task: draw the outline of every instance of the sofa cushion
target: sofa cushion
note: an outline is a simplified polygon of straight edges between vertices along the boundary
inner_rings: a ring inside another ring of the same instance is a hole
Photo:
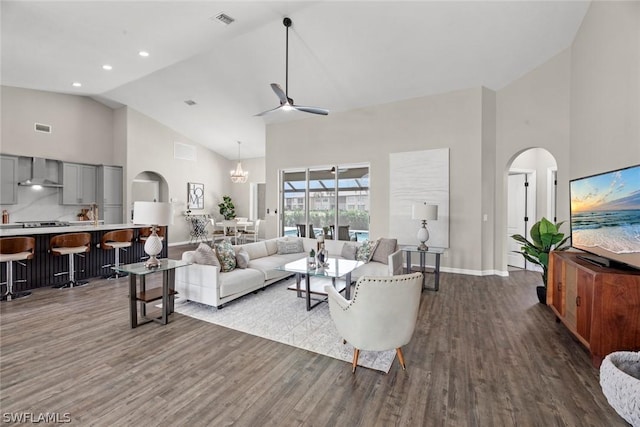
[[[245,244],[241,246],[246,250],[249,255],[250,259],[255,259],[269,256],[267,245],[262,240],[258,242]]]
[[[272,255],[272,256],[255,259],[251,259],[249,263],[249,268],[258,270],[262,272],[266,280],[270,280],[274,278],[283,276],[283,272],[275,269],[289,262],[290,262],[288,258],[293,255]],[[297,258],[291,259],[291,261],[295,260]]]
[[[193,259],[196,264],[211,265],[221,267],[221,265],[214,250],[206,243],[201,243],[198,247],[193,253]]]
[[[277,255],[284,255],[304,252],[304,246],[302,240],[298,238],[293,239],[278,239],[276,243],[277,243]]]
[[[375,249],[372,256],[371,261],[379,262],[384,264],[388,264],[388,257],[396,251],[397,239],[380,238],[377,242]]]
[[[350,260],[355,260],[358,247],[358,245],[354,243],[345,243],[342,248],[341,254],[340,254],[342,258]]]
[[[243,269],[247,268],[250,260],[250,257],[248,253],[244,248],[240,247],[235,250],[236,262],[236,264],[238,268]]]
[[[365,264],[364,264],[357,268],[352,272],[351,276],[352,282],[363,276],[389,276],[389,265],[376,262],[370,262]]]
[[[233,294],[242,293],[247,293],[246,289],[264,283],[265,278],[261,271],[248,268],[246,269],[234,269],[233,271],[225,273],[220,273],[219,285],[220,293],[220,297],[226,297]]]
[[[232,245],[228,240],[225,240],[220,243],[216,244],[216,253],[220,262],[222,272],[227,272],[231,271],[236,267],[236,263],[235,252]]]
[[[356,260],[368,263],[371,259],[376,247],[377,241],[378,240],[374,241],[369,240],[362,243],[362,245],[358,247],[356,254]]]
[[[275,239],[269,239],[265,241],[264,242],[267,250],[267,254],[269,255],[273,255],[277,253],[277,239],[273,238]]]

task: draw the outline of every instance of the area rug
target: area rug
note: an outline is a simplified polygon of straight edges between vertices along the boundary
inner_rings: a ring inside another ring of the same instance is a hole
[[[351,364],[354,350],[350,343],[344,344],[330,317],[328,303],[321,303],[307,313],[304,296],[298,299],[296,292],[287,289],[286,287],[295,282],[292,278],[278,282],[255,294],[250,294],[231,302],[222,309],[176,298],[175,311],[181,314],[250,334],[338,359]],[[382,352],[360,351],[358,365],[368,368],[388,373],[395,357],[395,350]],[[324,280],[316,277],[311,280]]]

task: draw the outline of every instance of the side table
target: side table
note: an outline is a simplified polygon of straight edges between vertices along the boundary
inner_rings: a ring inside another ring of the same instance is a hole
[[[174,305],[175,285],[175,269],[189,265],[189,263],[181,260],[162,259],[160,266],[152,268],[147,268],[143,262],[112,267],[116,271],[129,274],[129,294],[130,316],[131,328],[135,328],[140,325],[154,321],[158,322],[164,325],[168,323],[168,318],[169,314],[173,313]],[[162,286],[146,290],[146,276],[158,272],[162,272]],[[146,308],[146,303],[162,300],[162,306],[161,315],[155,316],[147,317]],[[140,306],[141,316],[145,321],[138,323],[138,312],[136,304],[140,301]],[[139,278],[140,284],[140,290],[138,293],[137,284]]]
[[[435,291],[439,291],[440,265],[440,256],[445,250],[444,248],[430,247],[426,250],[419,250],[417,246],[405,246],[400,249],[405,253],[406,261],[405,273],[411,273],[412,271],[411,257],[412,253],[416,253],[419,255],[420,267],[419,271],[423,273],[423,289]],[[435,257],[435,267],[433,271],[434,275],[434,286],[430,288],[426,286],[426,254],[433,254]]]

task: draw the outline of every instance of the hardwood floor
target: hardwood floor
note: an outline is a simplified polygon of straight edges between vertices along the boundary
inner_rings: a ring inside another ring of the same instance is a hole
[[[279,426],[300,425],[329,426],[623,426],[628,425],[608,405],[599,386],[598,371],[592,367],[586,352],[555,319],[550,309],[537,303],[534,286],[539,277],[536,273],[513,272],[509,278],[467,276],[442,273],[439,292],[423,292],[417,329],[410,344],[403,348],[408,370],[402,372],[396,360],[388,375],[360,367],[353,376],[348,363],[176,314],[165,327],[154,323],[130,329],[128,314],[128,279],[94,280],[84,287],[67,290],[45,288],[35,290],[29,298],[0,303],[0,402],[3,422],[7,413],[68,414],[73,425],[117,426],[136,425],[198,426],[203,425]],[[171,248],[170,257],[179,258],[180,248]]]

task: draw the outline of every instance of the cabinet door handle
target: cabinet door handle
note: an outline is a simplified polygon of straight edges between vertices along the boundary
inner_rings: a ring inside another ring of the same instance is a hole
[[[581,300],[580,296],[576,296],[576,306],[579,306],[577,307],[581,306]]]
[[[560,282],[558,282],[558,291],[561,292],[562,290],[562,283]]]

